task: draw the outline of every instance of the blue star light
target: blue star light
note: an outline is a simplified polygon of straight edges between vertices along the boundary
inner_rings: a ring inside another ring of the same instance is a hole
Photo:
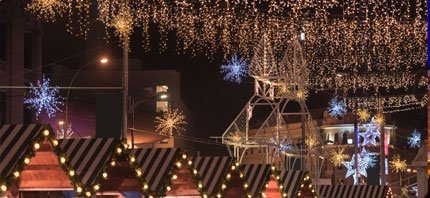
[[[329,108],[328,106],[327,112],[331,115],[329,116],[336,117],[342,117],[346,112],[346,108],[345,104],[343,100],[338,99],[337,95],[336,97],[332,98],[329,103]]]
[[[366,127],[366,131],[358,134],[364,138],[363,145],[368,145],[370,144],[376,146],[376,138],[380,136],[379,127],[380,126],[376,123],[374,118],[373,117],[371,123],[365,124],[364,125],[365,129]]]
[[[421,133],[415,129],[407,139],[408,139],[408,143],[411,149],[412,148],[416,148],[414,147],[418,148],[420,147],[421,137]]]
[[[221,65],[221,73],[225,75],[224,78],[224,80],[240,84],[242,82],[242,78],[246,76],[248,72],[246,71],[248,70],[246,61],[242,59],[239,59],[235,53],[232,57],[231,61],[226,65]]]
[[[43,75],[42,82],[38,81],[36,86],[30,83],[30,93],[34,97],[29,97],[24,99],[24,104],[30,105],[29,108],[36,109],[36,118],[38,119],[43,110],[47,114],[49,118],[52,118],[57,112],[62,110],[58,107],[63,105],[62,98],[58,96],[59,91],[57,87],[50,87],[50,82],[49,78],[45,78]]]

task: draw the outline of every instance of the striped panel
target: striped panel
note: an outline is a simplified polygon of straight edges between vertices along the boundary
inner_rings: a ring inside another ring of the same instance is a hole
[[[181,150],[178,148],[141,148],[139,149],[133,149],[131,153],[135,156],[137,165],[141,169],[142,173],[141,178],[149,186],[148,190],[152,192],[157,192],[161,191],[164,186],[166,182],[167,177],[179,156]]]
[[[42,125],[36,124],[28,124],[26,125],[18,124],[16,125],[5,125],[0,128],[0,181],[4,181],[11,173],[14,169],[18,162],[22,160],[27,152],[30,151],[32,144],[31,144],[41,132],[43,128]]]
[[[213,195],[219,192],[221,187],[221,182],[225,177],[233,161],[233,157],[223,156],[207,156],[205,157],[195,157],[193,164],[194,168],[198,171],[198,174],[202,181],[203,188],[209,195]]]
[[[388,191],[388,187],[386,186],[368,185],[323,185],[318,187],[318,191],[319,195],[318,197],[325,198],[376,198],[385,197]]]
[[[92,138],[90,139],[66,139],[60,140],[60,147],[61,152],[66,154],[66,155],[69,160],[70,165],[75,171],[76,176],[80,179],[84,187],[89,187],[93,185],[103,169],[106,165],[111,159],[117,145],[118,141],[113,138]]]
[[[298,171],[294,170],[286,171],[285,170],[280,172],[280,183],[281,183],[283,187],[282,192],[287,194],[287,197],[290,198],[297,194],[298,189],[301,184],[304,177],[305,173],[304,171]]]
[[[271,165],[269,164],[244,164],[242,165],[243,175],[243,179],[248,185],[248,190],[250,193],[252,197],[260,197],[262,189],[263,189],[264,185],[268,182],[270,171]]]

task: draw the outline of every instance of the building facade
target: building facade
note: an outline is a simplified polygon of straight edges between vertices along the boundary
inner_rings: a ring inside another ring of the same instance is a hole
[[[15,1],[9,1],[1,2],[0,11],[0,86],[25,86],[41,77],[42,73],[42,31],[41,24],[31,19],[21,8],[23,2],[20,0]],[[16,89],[9,88],[5,89],[0,89],[0,125],[6,123],[29,123],[35,121],[30,110],[23,105],[23,98],[27,91],[26,89]]]

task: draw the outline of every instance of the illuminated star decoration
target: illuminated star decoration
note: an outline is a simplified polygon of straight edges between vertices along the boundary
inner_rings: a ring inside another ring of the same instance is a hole
[[[221,65],[221,73],[225,75],[224,78],[224,80],[232,82],[239,84],[242,82],[242,78],[247,76],[247,70],[248,70],[246,61],[242,59],[239,59],[236,54],[233,54],[231,61],[226,65]]]
[[[49,78],[45,78],[43,75],[42,82],[37,81],[37,86],[30,84],[30,93],[34,97],[24,98],[24,104],[30,105],[29,108],[36,109],[36,118],[38,118],[42,111],[45,111],[49,118],[52,118],[57,112],[62,110],[58,107],[63,105],[63,98],[58,96],[59,91],[57,87],[50,87],[50,82]]]
[[[344,161],[350,157],[349,155],[345,153],[345,148],[339,148],[341,149],[336,149],[332,150],[330,160],[334,165],[340,167]]]
[[[358,162],[358,170],[359,174],[365,177],[367,177],[367,169],[376,165],[376,161],[374,157],[369,154],[364,148],[361,153],[357,156]],[[353,154],[351,161],[347,162],[342,162],[343,165],[347,168],[347,172],[345,178],[348,178],[349,176],[353,175],[354,180],[354,184],[358,183],[358,176],[356,175],[355,166],[355,154]]]
[[[346,112],[346,108],[345,104],[343,100],[339,100],[338,97],[335,97],[330,100],[328,109],[327,110],[330,115],[330,116],[334,117],[338,117],[339,118],[343,116]]]
[[[156,126],[155,131],[160,134],[163,135],[172,136],[175,134],[179,134],[183,131],[185,130],[183,126],[187,124],[186,120],[186,116],[182,113],[184,112],[177,110],[179,109],[170,109],[170,107],[167,111],[163,112],[162,116],[157,116],[155,119]]]
[[[392,169],[392,171],[397,173],[406,171],[407,167],[407,165],[406,160],[401,160],[400,156],[397,153],[396,156],[395,154],[390,162],[390,166]]]
[[[370,144],[376,146],[376,138],[380,136],[379,127],[374,118],[372,118],[372,120],[370,123],[366,124],[364,124],[365,129],[366,127],[366,132],[359,133],[359,135],[363,137],[364,139],[362,144],[364,145],[368,145]]]
[[[421,137],[421,133],[415,129],[408,138],[408,143],[411,149],[412,148],[416,148],[414,147],[418,148],[420,147]]]
[[[62,123],[57,131],[57,138],[60,139],[67,139],[71,138],[74,133],[74,131],[72,127],[72,124],[70,123],[64,123],[63,125]]]
[[[358,119],[360,122],[364,122],[368,121],[370,117],[370,112],[369,114],[368,110],[364,109],[360,109],[359,111],[358,109],[357,116],[358,114]]]

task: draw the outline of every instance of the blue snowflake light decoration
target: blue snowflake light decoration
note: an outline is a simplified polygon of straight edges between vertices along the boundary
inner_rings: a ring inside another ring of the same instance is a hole
[[[272,137],[271,139],[270,137],[270,142],[276,145],[276,149],[278,154],[282,152],[284,152],[289,151],[294,149],[294,146],[292,142],[291,141],[287,141],[285,138],[281,138],[279,142],[279,144],[276,140],[276,138]]]
[[[36,117],[37,119],[44,110],[47,115],[51,119],[57,112],[62,110],[58,107],[63,105],[63,98],[58,96],[59,92],[58,87],[50,87],[50,82],[49,78],[45,78],[43,75],[42,82],[38,81],[36,86],[31,83],[30,86],[30,94],[34,97],[29,97],[24,99],[24,104],[30,105],[29,108],[36,110]]]
[[[376,140],[377,136],[379,139],[380,135],[379,126],[376,122],[374,118],[373,117],[371,123],[365,124],[364,125],[365,129],[366,127],[366,131],[358,134],[364,138],[362,145],[372,145],[376,146]]]
[[[335,97],[331,99],[329,103],[329,107],[328,107],[327,111],[330,115],[330,116],[339,118],[343,116],[346,112],[346,106],[343,100],[341,100],[337,97]]]
[[[248,67],[246,61],[242,59],[239,59],[235,53],[232,57],[231,61],[226,65],[221,65],[221,73],[225,75],[224,78],[224,80],[240,84],[242,82],[242,78],[246,76],[248,72]]]
[[[408,139],[408,143],[411,149],[412,148],[418,148],[420,147],[421,139],[421,133],[415,129],[407,139]]]
[[[361,153],[360,160],[361,160],[360,163],[363,163],[363,167],[366,169],[373,167],[377,166],[376,165],[376,161],[375,157],[370,154],[365,148],[363,148]]]

